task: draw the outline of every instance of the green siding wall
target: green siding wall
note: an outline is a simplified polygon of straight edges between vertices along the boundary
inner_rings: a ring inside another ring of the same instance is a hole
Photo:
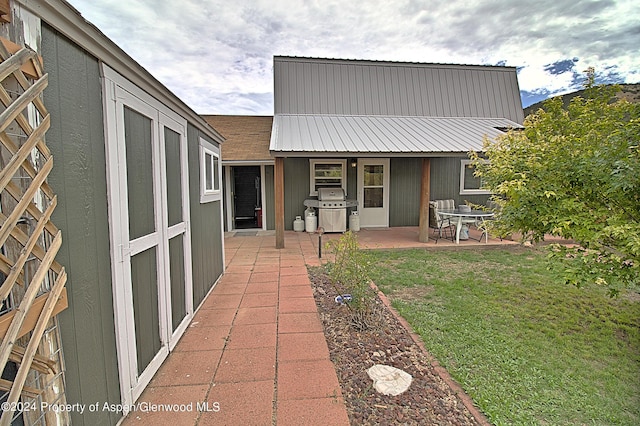
[[[389,221],[390,227],[405,226],[418,226],[422,168],[422,157],[390,158]],[[468,157],[453,157],[451,158],[431,158],[431,200],[440,199],[454,199],[458,205],[468,201],[480,204],[486,203],[488,195],[459,195],[460,175],[460,160]],[[294,217],[303,214],[304,210],[303,202],[309,195],[309,158],[285,158],[285,229],[292,230]],[[357,198],[357,169],[351,167],[348,160],[347,165],[347,197],[353,199]],[[267,200],[273,200],[273,195],[267,192]]]
[[[396,226],[417,226],[419,222],[421,180],[422,158],[390,158],[390,165],[389,211],[389,225],[393,227]]]
[[[347,198],[353,200],[357,199],[357,167],[351,167],[351,163],[350,159],[347,159],[346,173],[347,177]],[[349,227],[349,215],[351,215],[351,212],[357,210],[357,208],[347,208],[347,227]]]
[[[460,195],[460,174],[461,160],[469,157],[437,158],[431,159],[431,187],[430,196],[431,200],[442,199],[454,199],[456,204],[463,204],[467,201],[478,204],[485,204],[489,196],[487,195]]]
[[[305,199],[310,198],[309,194],[310,184],[309,180],[310,172],[310,163],[308,158],[286,158],[284,163],[285,209],[285,230],[293,230],[293,222],[296,216],[304,216],[304,211],[306,208],[303,203]],[[347,179],[347,197],[350,199],[357,199],[357,169],[351,167],[350,162],[347,161],[346,173]],[[352,209],[349,208],[346,214],[350,214]]]
[[[223,248],[221,242],[223,234],[220,207],[222,200],[200,204],[199,143],[201,132],[192,125],[188,125],[188,153],[189,165],[191,233],[193,280],[193,295],[195,308],[199,305],[217,280],[223,274]]]
[[[42,54],[46,71],[49,75],[49,84],[44,93],[44,101],[51,115],[51,128],[45,137],[54,157],[54,167],[48,179],[58,197],[58,205],[52,219],[63,232],[63,244],[56,259],[66,268],[68,275],[69,308],[58,315],[66,367],[65,377],[67,402],[88,404],[96,402],[120,403],[120,395],[117,363],[108,231],[106,174],[101,87],[98,61],[81,50],[54,30],[43,24],[42,35]],[[100,410],[94,413],[71,414],[74,425],[116,424],[122,415]]]
[[[305,199],[309,198],[309,175],[310,171],[309,159],[305,158],[286,158],[284,161],[284,181],[285,217],[285,230],[293,230],[293,222],[296,216],[303,216],[305,208],[303,203]]]
[[[274,172],[274,165],[267,165],[263,168],[265,169],[264,175],[265,193],[265,199],[263,202],[266,214],[266,226],[268,230],[275,230],[275,209]]]
[[[347,198],[352,199],[357,199],[357,167],[351,167],[350,160],[347,160],[346,172],[347,178]]]
[[[222,174],[222,178],[221,187],[223,190],[223,217],[224,219],[223,224],[223,228],[224,232],[225,232],[229,231],[227,221],[228,207],[226,201],[227,182],[226,175],[226,167],[223,167]]]

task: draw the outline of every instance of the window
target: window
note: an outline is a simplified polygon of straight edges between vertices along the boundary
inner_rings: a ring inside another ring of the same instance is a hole
[[[482,183],[481,178],[474,176],[475,169],[472,164],[470,160],[461,160],[460,181],[460,195],[467,194],[490,194],[490,191],[482,188]]]
[[[384,165],[380,164],[371,165],[365,164],[363,170],[364,175],[363,178],[363,187],[364,197],[363,208],[379,208],[384,207]]]
[[[329,187],[343,188],[346,194],[346,160],[310,160],[310,196],[317,196],[317,192],[318,188]]]
[[[221,192],[220,188],[221,174],[219,148],[203,139],[201,137],[199,142],[200,160],[200,172],[201,176],[200,183],[200,202],[205,203],[221,199]]]

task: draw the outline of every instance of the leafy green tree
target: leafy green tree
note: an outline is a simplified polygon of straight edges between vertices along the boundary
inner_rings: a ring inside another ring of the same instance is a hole
[[[474,166],[485,187],[491,190],[499,211],[494,225],[499,234],[521,233],[526,240],[541,241],[547,233],[574,240],[578,247],[552,246],[550,257],[563,261],[566,281],[578,286],[589,281],[607,286],[613,295],[623,286],[638,286],[640,265],[640,105],[621,100],[614,101],[618,86],[595,86],[592,68],[587,73],[585,97],[575,97],[565,109],[560,98],[549,99],[541,109],[525,118],[524,130],[512,130],[495,140],[485,140],[483,154],[470,153]]]

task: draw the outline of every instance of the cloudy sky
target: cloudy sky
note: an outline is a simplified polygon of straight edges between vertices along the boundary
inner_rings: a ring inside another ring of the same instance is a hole
[[[68,0],[78,11],[199,114],[273,115],[272,59],[274,55],[419,62],[504,65],[517,67],[523,107],[553,95],[580,89],[586,67],[595,67],[599,82],[640,83],[640,10],[635,0],[463,0],[140,0]]]

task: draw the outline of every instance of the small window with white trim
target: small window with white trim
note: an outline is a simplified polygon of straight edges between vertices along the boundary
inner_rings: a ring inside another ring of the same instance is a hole
[[[346,160],[336,160],[310,159],[310,196],[317,196],[318,192],[318,188],[330,187],[337,188],[343,188],[346,195]]]
[[[221,198],[220,184],[221,180],[220,155],[220,151],[218,147],[200,137],[199,143],[200,161],[200,202],[205,203],[222,199]]]
[[[475,175],[475,168],[470,160],[461,160],[460,179],[460,195],[469,194],[476,194],[480,195],[485,194],[491,194],[491,192],[483,188],[483,183],[481,178]]]

